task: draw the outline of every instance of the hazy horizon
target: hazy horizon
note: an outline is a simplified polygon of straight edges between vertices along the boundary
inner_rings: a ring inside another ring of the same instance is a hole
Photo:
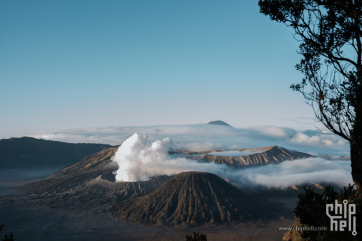
[[[247,148],[253,148],[278,145],[291,150],[296,150],[306,152],[315,155],[331,155],[340,156],[349,155],[349,143],[340,137],[326,132],[321,133],[318,129],[306,129],[302,130],[285,127],[265,125],[255,126],[240,128],[219,125],[201,124],[194,124],[192,125],[164,125],[142,126],[111,126],[91,128],[81,128],[67,129],[55,131],[43,131],[30,134],[25,136],[41,139],[67,142],[72,143],[97,143],[115,145],[119,145],[132,135],[136,133],[143,135],[147,135],[150,141],[160,140],[164,138],[171,138],[175,144],[177,148],[193,151],[222,150],[229,150]],[[8,137],[23,137],[21,135]]]

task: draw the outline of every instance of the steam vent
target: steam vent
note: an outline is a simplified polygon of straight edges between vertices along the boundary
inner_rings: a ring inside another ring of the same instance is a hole
[[[214,174],[202,172],[184,172],[175,176],[153,192],[147,195],[121,202],[113,206],[112,211],[117,218],[137,223],[150,224],[154,223],[163,224],[171,226],[194,226],[220,224],[239,222],[255,221],[275,216],[273,214],[276,209],[275,205],[264,203],[252,198],[227,182],[221,178]]]

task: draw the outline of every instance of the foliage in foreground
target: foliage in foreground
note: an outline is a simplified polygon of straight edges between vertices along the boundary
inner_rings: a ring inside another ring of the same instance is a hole
[[[362,193],[362,0],[259,0],[260,12],[268,16],[274,21],[283,23],[294,30],[296,39],[300,42],[298,53],[302,55],[301,61],[296,65],[296,69],[305,76],[300,83],[290,86],[294,90],[302,93],[308,104],[312,106],[316,117],[328,130],[350,142],[352,177],[357,189]]]
[[[357,190],[353,186],[349,185],[339,192],[341,193],[336,192],[333,187],[329,186],[326,188],[322,194],[317,194],[312,188],[305,188],[305,192],[298,195],[298,202],[294,211],[297,218],[293,226],[294,227],[327,227],[327,231],[290,231],[283,236],[283,240],[288,241],[311,240],[331,241],[348,240],[360,240],[362,233],[362,210],[361,212],[362,202],[361,194],[357,194]],[[348,200],[348,204],[356,204],[356,227],[357,235],[353,236],[351,231],[348,231],[348,228],[345,228],[345,231],[330,231],[330,219],[326,214],[326,204],[335,204],[336,199],[340,205],[343,200]]]
[[[2,241],[14,241],[13,235],[12,232],[8,238],[8,235],[5,235],[3,240],[2,238]],[[1,236],[1,232],[4,226],[5,225],[0,225],[0,238]]]
[[[207,241],[207,238],[205,234],[201,234],[193,232],[193,236],[191,235],[186,235],[186,241]]]

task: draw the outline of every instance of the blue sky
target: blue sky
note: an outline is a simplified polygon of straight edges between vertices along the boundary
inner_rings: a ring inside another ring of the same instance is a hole
[[[236,127],[243,127],[255,125],[271,125],[313,129],[315,122],[312,109],[304,103],[303,97],[288,87],[297,82],[303,77],[294,67],[301,57],[297,54],[298,42],[292,37],[292,29],[272,21],[267,17],[259,13],[257,1],[218,1],[214,0],[194,1],[125,0],[119,1],[71,1],[63,0],[41,1],[18,1],[2,0],[0,4],[0,137],[34,133],[38,131],[103,126],[176,125],[200,123],[221,119]]]

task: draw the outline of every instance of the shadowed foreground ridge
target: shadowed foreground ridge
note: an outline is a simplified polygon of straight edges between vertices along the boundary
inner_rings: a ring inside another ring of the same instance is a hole
[[[172,226],[193,226],[219,224],[224,224],[238,222],[256,221],[262,219],[274,216],[273,212],[277,209],[273,204],[263,203],[249,196],[214,174],[201,172],[185,172],[175,176],[160,187],[150,194],[140,197],[127,200],[113,206],[112,211],[117,218],[137,223],[153,223],[164,224]]]
[[[84,158],[78,162],[68,167],[64,168],[52,175],[40,181],[32,182],[21,187],[22,190],[28,192],[39,192],[59,190],[66,190],[72,188],[85,182],[93,179],[112,170],[116,170],[118,166],[107,166],[112,162],[112,158],[117,150],[117,148],[108,148]]]

